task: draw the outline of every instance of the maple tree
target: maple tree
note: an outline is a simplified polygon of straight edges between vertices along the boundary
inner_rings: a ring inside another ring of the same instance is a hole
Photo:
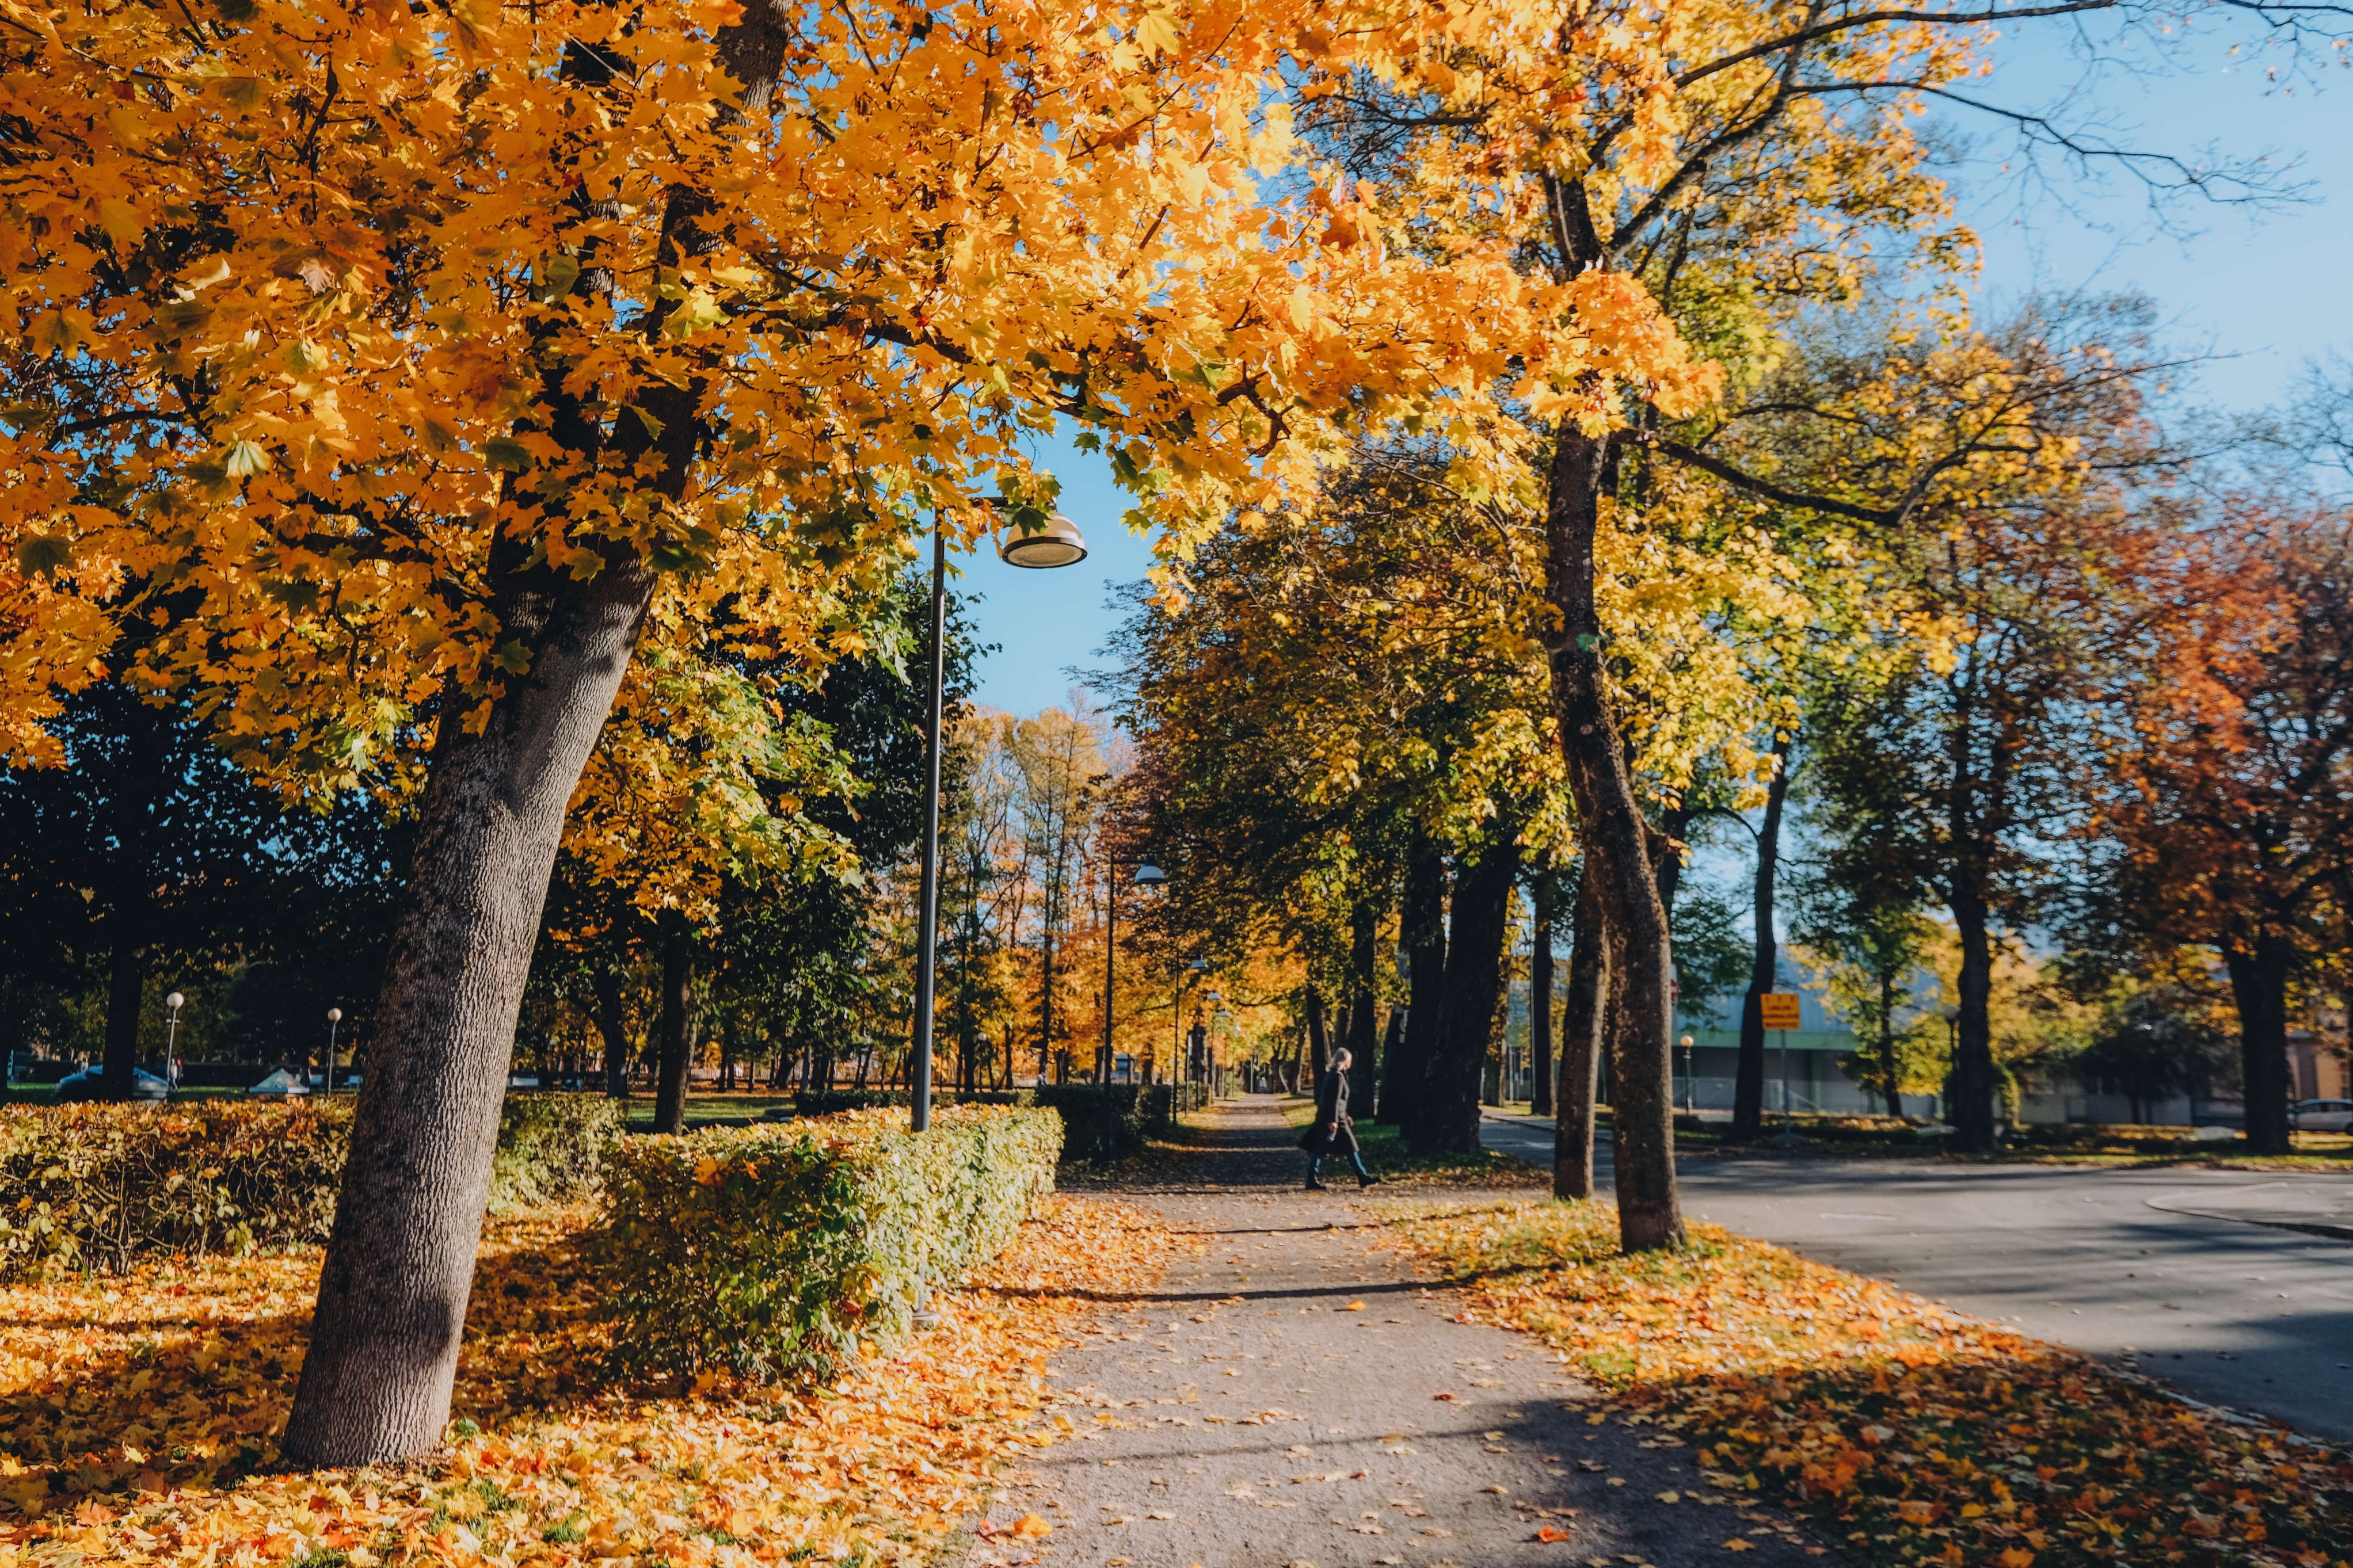
[[[379,1005],[382,1033],[288,1451],[338,1463],[413,1452],[438,1436],[489,1156],[488,1131],[564,811],[649,626],[683,656],[747,626],[765,647],[815,658],[856,647],[844,603],[898,568],[930,510],[966,538],[982,526],[966,500],[1002,479],[1018,527],[1052,491],[1029,474],[1019,438],[1060,413],[1094,426],[1159,521],[1177,530],[1280,489],[1314,459],[1318,430],[1415,415],[1446,429],[1513,369],[1525,387],[1570,387],[1606,360],[1699,383],[1655,311],[1610,282],[1525,279],[1503,246],[1472,242],[1437,265],[1383,241],[1362,189],[1327,182],[1269,207],[1257,179],[1299,156],[1282,100],[1285,59],[1383,61],[1419,46],[1427,17],[1375,37],[1331,33],[1303,4],[1182,12],[1138,6],[1105,22],[1039,6],[932,16],[853,3],[790,15],[685,0],[654,13],[563,5],[464,17],[259,0],[199,29],[149,13],[21,15],[0,108],[26,138],[7,175],[0,270],[9,320],[9,656],[0,705],[12,756],[41,761],[58,695],[102,677],[197,694],[232,755],[290,795],[364,785],[414,799],[420,841]],[[126,655],[117,627],[129,615],[164,622]]]
[[[2103,748],[2109,785],[2097,795],[2092,830],[2103,852],[2094,875],[2110,889],[2098,902],[2107,921],[2148,940],[2218,952],[2238,1015],[2247,1143],[2254,1153],[2290,1152],[2288,1032],[2298,984],[2324,972],[2353,892],[2353,530],[2341,510],[2257,493],[2230,497],[2198,534],[2181,539],[2150,584],[2163,605],[2118,671]]]

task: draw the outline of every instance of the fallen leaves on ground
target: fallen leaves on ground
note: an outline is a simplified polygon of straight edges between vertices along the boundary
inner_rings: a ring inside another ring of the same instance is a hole
[[[301,1368],[320,1255],[305,1254],[155,1264],[118,1279],[0,1289],[0,1566],[182,1563],[242,1568],[299,1561],[309,1568],[630,1562],[651,1568],[712,1568],[816,1559],[875,1564],[927,1561],[957,1518],[986,1506],[988,1478],[1017,1454],[1056,1441],[1067,1427],[1032,1422],[1058,1399],[1043,1385],[1045,1362],[1101,1304],[1152,1289],[1178,1241],[1132,1209],[1050,1199],[1000,1259],[934,1303],[943,1326],[835,1384],[806,1392],[708,1382],[684,1398],[603,1386],[596,1374],[609,1331],[585,1293],[575,1252],[593,1217],[579,1207],[490,1220],[471,1299],[448,1449],[411,1465],[290,1475],[268,1473]]]
[[[1546,1202],[1395,1209],[1396,1228],[1465,1289],[1472,1318],[1533,1331],[1615,1393],[1625,1417],[1661,1434],[1644,1446],[1694,1447],[1698,1468],[1715,1486],[1776,1496],[1862,1563],[2057,1568],[2072,1564],[2244,1563],[2345,1568],[2353,1540],[2346,1502],[2353,1468],[2345,1455],[2288,1433],[2183,1403],[2152,1384],[1898,1289],[1703,1225],[1683,1254],[1620,1255],[1615,1209],[1605,1204]]]

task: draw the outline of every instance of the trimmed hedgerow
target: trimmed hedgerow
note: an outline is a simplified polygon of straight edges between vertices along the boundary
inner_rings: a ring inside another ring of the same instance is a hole
[[[611,1150],[604,1183],[606,1221],[594,1248],[605,1310],[620,1323],[614,1357],[625,1375],[691,1377],[716,1369],[762,1380],[821,1379],[838,1374],[868,1342],[886,1348],[899,1342],[930,1288],[946,1286],[1002,1250],[1037,1198],[1051,1190],[1063,1125],[1053,1112],[1022,1108],[944,1107],[925,1134],[910,1134],[899,1112],[875,1110],[783,1124],[626,1140]]]
[[[332,1226],[353,1111],[351,1100],[208,1100],[159,1107],[101,1103],[0,1107],[0,1277],[86,1267],[121,1273],[144,1255],[284,1248],[322,1243]],[[600,1096],[517,1096],[504,1102],[491,1196],[494,1210],[588,1194],[601,1172],[604,1150],[619,1133],[617,1109]]]

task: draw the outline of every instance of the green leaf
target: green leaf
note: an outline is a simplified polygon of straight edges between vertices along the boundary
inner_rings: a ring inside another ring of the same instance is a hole
[[[493,653],[491,662],[501,670],[511,675],[519,676],[528,673],[532,660],[531,651],[520,639],[512,639],[498,647]]]
[[[238,439],[229,444],[224,455],[222,464],[223,471],[231,477],[243,478],[264,472],[271,467],[271,458],[266,448],[248,439]]]
[[[518,473],[526,472],[535,466],[535,459],[532,452],[521,443],[507,437],[494,437],[483,443],[482,453],[486,463],[493,469]]]
[[[579,264],[573,257],[560,252],[552,256],[542,265],[541,273],[546,299],[553,300],[569,294],[580,273]]]
[[[51,576],[71,563],[72,553],[69,542],[65,540],[37,534],[28,536],[18,542],[16,558],[21,573],[26,576]]]

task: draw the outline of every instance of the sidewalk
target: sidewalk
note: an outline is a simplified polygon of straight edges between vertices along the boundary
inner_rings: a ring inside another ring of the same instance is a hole
[[[1035,1542],[1001,1533],[974,1541],[966,1568],[1025,1563],[1092,1568],[1350,1568],[1361,1564],[1497,1568],[1609,1561],[1672,1567],[1733,1558],[1756,1568],[1810,1563],[1826,1553],[1774,1516],[1703,1488],[1675,1441],[1589,1417],[1591,1394],[1530,1337],[1453,1320],[1460,1304],[1422,1284],[1405,1255],[1386,1246],[1352,1189],[1314,1195],[1299,1191],[1303,1163],[1273,1100],[1246,1100],[1210,1112],[1211,1147],[1154,1189],[1117,1194],[1200,1239],[1201,1253],[1173,1268],[1156,1296],[1113,1310],[1101,1335],[1056,1359],[1050,1381],[1085,1404],[1075,1438],[1043,1451],[989,1514],[997,1531],[1032,1512],[1055,1527]]]

